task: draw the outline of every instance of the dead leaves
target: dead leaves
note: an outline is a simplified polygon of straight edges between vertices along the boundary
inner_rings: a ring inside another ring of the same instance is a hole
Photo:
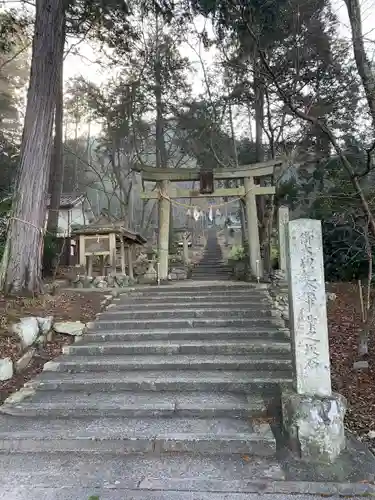
[[[55,320],[67,320],[87,322],[95,317],[96,313],[100,312],[103,295],[97,292],[89,293],[81,293],[71,292],[53,296],[47,296],[30,299],[21,298],[17,299],[5,299],[0,295],[0,358],[10,357],[14,361],[19,359],[22,354],[21,346],[17,337],[9,336],[9,325],[24,316],[54,316]],[[63,346],[73,341],[72,337],[60,335],[55,335],[53,341],[48,343],[44,346],[39,346],[37,355],[33,359],[29,367],[22,374],[17,374],[10,380],[0,383],[0,404],[12,393],[22,387],[24,383],[33,378],[42,371],[44,363],[60,355]]]
[[[328,317],[331,363],[332,381],[334,390],[344,395],[348,401],[348,409],[346,417],[346,421],[348,428],[359,435],[364,436],[371,430],[375,430],[375,363],[371,360],[374,349],[374,342],[370,335],[375,333],[375,325],[370,326],[369,355],[369,369],[365,371],[353,371],[353,363],[357,360],[358,338],[362,326],[361,321],[361,312],[358,292],[354,284],[344,283],[330,286],[329,290],[337,294],[337,299],[328,304]]]

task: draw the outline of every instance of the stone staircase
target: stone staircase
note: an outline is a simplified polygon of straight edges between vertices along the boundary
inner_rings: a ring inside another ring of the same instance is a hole
[[[231,278],[231,271],[229,266],[224,262],[222,252],[217,240],[215,230],[208,230],[207,242],[204,254],[201,260],[193,270],[192,277],[195,280],[226,280]]]
[[[206,282],[200,281],[160,287],[140,287],[119,296],[76,343],[65,347],[62,357],[46,364],[43,373],[10,398],[0,409],[0,451],[111,453],[152,453],[158,455],[179,452],[216,455],[245,454],[260,457],[275,456],[276,442],[268,418],[277,418],[280,384],[291,384],[291,348],[281,320],[273,316],[265,289],[261,285],[214,281]]]

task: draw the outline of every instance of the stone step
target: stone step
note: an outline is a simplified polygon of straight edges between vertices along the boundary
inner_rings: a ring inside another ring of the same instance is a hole
[[[52,454],[30,453],[26,454],[1,454],[3,500],[88,500],[93,493],[102,500],[263,500],[280,500],[301,500],[300,496],[286,496],[285,492],[291,491],[297,494],[301,492],[301,482],[285,483],[285,472],[279,460],[268,457],[246,461],[239,455],[231,456],[187,454],[146,455],[142,454],[126,455],[120,454],[103,456],[94,453],[90,458],[78,453],[73,454],[63,453]],[[334,483],[326,492],[339,490]],[[307,500],[316,500],[316,497],[307,495]],[[317,483],[316,491],[322,483]],[[284,492],[281,496],[275,492]],[[83,477],[82,471],[88,475]]]
[[[208,259],[203,259],[200,261],[195,262],[195,266],[197,267],[204,266],[227,266],[228,264],[227,260],[223,259],[219,259],[212,258]]]
[[[226,273],[219,274],[217,273],[211,273],[213,274],[207,273],[194,273],[193,271],[191,278],[193,280],[197,282],[202,281],[214,281],[219,279],[220,280],[224,283],[228,280],[228,282],[231,278],[231,275]]]
[[[192,275],[206,275],[223,276],[227,276],[231,274],[231,270],[229,269],[221,268],[223,267],[217,268],[209,267],[203,268],[197,267],[192,270]]]
[[[224,259],[221,253],[217,253],[219,254],[205,255],[198,261],[195,263],[208,262],[226,262],[226,259]]]
[[[199,291],[199,281],[194,281],[196,288],[195,290],[188,288],[169,285],[154,286],[153,291],[139,287],[139,289],[121,289],[118,300],[138,299],[146,301],[147,300],[166,300],[174,298],[182,298],[187,297],[188,299],[192,298],[207,299],[219,299],[225,297],[229,300],[239,298],[254,300],[268,298],[269,296],[266,290],[256,290],[251,288],[242,290],[231,290],[226,288],[220,289],[215,289],[210,292],[207,290]],[[174,288],[174,293],[170,293],[170,289]],[[220,283],[225,284],[226,282],[221,281]],[[216,284],[216,281],[211,282]]]
[[[192,270],[193,274],[200,273],[210,273],[227,274],[231,272],[231,269],[228,267],[206,265],[208,266],[198,266],[193,268]]]
[[[194,276],[193,274],[192,279],[197,282],[202,281],[209,282],[210,280],[213,281],[220,279],[224,284],[225,282],[225,280],[230,280],[233,278],[229,275],[223,276],[218,276],[215,274],[211,275],[204,275],[198,276]]]
[[[287,371],[262,372],[258,371],[251,372],[231,371],[206,371],[202,372],[188,371],[140,371],[116,372],[110,371],[95,374],[91,373],[74,374],[49,372],[44,371],[33,380],[26,383],[25,387],[46,391],[56,390],[63,391],[115,392],[128,391],[136,391],[199,392],[224,392],[252,394],[265,389],[271,389],[281,383],[288,386],[292,381],[291,374]]]
[[[276,313],[269,307],[263,306],[263,308],[257,307],[251,308],[247,306],[237,307],[231,306],[225,308],[221,303],[218,307],[192,307],[188,305],[185,307],[177,307],[172,305],[163,309],[150,309],[131,307],[111,308],[102,313],[97,316],[100,320],[131,320],[164,319],[183,319],[206,318],[255,318],[259,319],[264,318],[275,317]]]
[[[10,397],[0,408],[0,412],[11,415],[19,416],[42,417],[116,417],[133,418],[166,417],[210,418],[257,418],[268,414],[263,398],[259,395],[249,396],[239,394],[195,393],[157,393],[153,392],[131,393],[127,392],[123,393],[72,393],[40,392],[36,391],[32,399],[28,398],[18,403],[16,397],[14,403]],[[22,390],[16,395],[22,397]]]
[[[225,269],[229,268],[228,262],[221,260],[222,261],[215,260],[217,261],[211,260],[206,260],[195,263],[194,269],[195,268],[203,268],[207,267],[212,268],[216,268],[220,269],[221,268]]]
[[[198,287],[195,293],[188,290],[184,292],[183,288],[177,289],[175,294],[167,293],[163,293],[164,287],[161,287],[156,289],[154,294],[145,294],[141,292],[122,292],[118,298],[114,299],[114,303],[119,303],[128,302],[144,304],[145,303],[161,302],[182,301],[211,301],[229,303],[233,303],[238,301],[245,302],[255,302],[269,300],[269,295],[264,290],[254,291],[252,288],[245,292],[234,292],[226,290],[218,290],[211,293],[206,291],[200,292]]]
[[[198,370],[203,371],[224,370],[249,371],[253,370],[268,371],[274,370],[291,372],[292,366],[290,356],[275,353],[269,356],[249,354],[247,356],[241,355],[211,355],[207,354],[201,355],[197,354],[183,355],[178,354],[174,355],[98,355],[80,356],[76,355],[64,356],[44,364],[44,371],[71,373],[105,372],[109,370],[116,372],[130,371],[169,370],[185,371]]]
[[[146,330],[169,328],[174,327],[175,329],[186,328],[204,328],[227,327],[228,329],[240,327],[247,328],[251,334],[252,328],[265,327],[273,328],[278,327],[284,327],[284,321],[278,318],[266,317],[262,318],[256,317],[235,318],[227,317],[220,318],[216,317],[200,318],[192,317],[190,318],[167,318],[129,319],[125,320],[121,319],[100,319],[95,322],[95,330]]]
[[[228,261],[222,258],[216,259],[218,258],[211,258],[207,259],[203,259],[194,263],[196,264],[194,265],[199,266],[205,265],[222,266],[226,266],[228,265]]]
[[[207,270],[212,271],[210,270],[217,271],[231,271],[231,267],[225,264],[215,264],[205,263],[201,263],[192,268],[194,272],[198,270]]]
[[[223,339],[227,340],[232,339],[245,339],[249,341],[259,339],[272,342],[285,340],[289,343],[287,336],[288,332],[286,329],[269,328],[265,328],[254,326],[250,331],[249,328],[215,328],[177,329],[173,329],[137,330],[128,329],[127,331],[118,330],[110,331],[96,331],[94,327],[89,333],[84,335],[77,345],[82,341],[86,344],[93,343],[138,341],[177,340],[196,340]]]
[[[222,294],[217,296],[209,296],[189,295],[173,297],[169,295],[165,297],[158,296],[150,300],[150,298],[136,297],[123,297],[117,298],[112,301],[111,309],[115,307],[113,306],[122,307],[126,306],[131,307],[135,306],[149,309],[150,308],[164,308],[170,305],[174,305],[178,308],[182,305],[189,305],[194,304],[194,307],[211,307],[222,304],[229,307],[229,304],[246,306],[250,308],[259,307],[264,307],[270,305],[270,301],[266,295],[248,296],[241,295],[237,296],[230,295],[226,297],[226,296]]]
[[[124,294],[131,294],[133,293],[145,295],[157,295],[161,293],[163,294],[190,293],[190,294],[197,293],[207,293],[211,295],[213,293],[229,293],[263,293],[267,288],[267,286],[260,285],[256,283],[246,283],[235,281],[222,282],[218,281],[213,283],[196,285],[194,282],[189,281],[187,282],[182,282],[177,285],[173,284],[164,285],[159,287],[155,285],[151,286],[142,286],[132,289],[124,289]]]
[[[168,355],[163,357],[169,359],[171,354],[178,355],[244,355],[248,356],[254,354],[271,356],[276,354],[289,355],[291,351],[290,342],[286,341],[276,341],[272,339],[243,339],[235,340],[231,339],[191,340],[180,339],[175,341],[171,340],[165,341],[161,340],[141,341],[115,342],[97,343],[85,343],[86,335],[82,341],[69,345],[63,347],[63,354],[70,355],[74,354],[87,356],[108,355],[118,355],[153,354]]]
[[[269,424],[250,425],[246,419],[219,419],[158,418],[140,419],[108,418],[54,419],[46,421],[45,419],[29,419],[25,427],[25,418],[4,416],[0,418],[0,451],[9,452],[66,452],[123,454],[140,453],[150,453],[159,454],[182,452],[216,455],[239,454],[251,454],[257,456],[274,456],[276,449],[276,443]]]
[[[224,270],[230,270],[231,268],[227,264],[223,263],[215,263],[203,262],[205,263],[200,263],[194,266],[193,268],[194,270],[201,269],[205,269]]]
[[[198,267],[192,269],[192,273],[194,274],[199,273],[205,273],[222,275],[226,275],[231,273],[231,269],[228,267],[214,267],[210,266],[202,267],[198,266]]]

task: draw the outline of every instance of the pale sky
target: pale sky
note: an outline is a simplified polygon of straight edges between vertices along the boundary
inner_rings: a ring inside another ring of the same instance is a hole
[[[95,51],[94,46],[86,42],[82,42],[77,48],[78,54],[69,53],[65,59],[64,70],[64,79],[66,81],[75,76],[81,76],[99,85],[104,85],[107,80],[116,75],[108,75],[108,71],[94,61],[104,58],[99,52]],[[215,54],[214,48],[207,52],[195,42],[193,49],[183,43],[180,48],[182,55],[190,59],[194,68],[197,72],[191,80],[194,94],[201,93],[205,88],[202,82],[202,73],[201,64],[197,55],[194,51],[201,50],[201,55],[205,62],[207,68],[213,59]],[[375,59],[375,0],[361,0],[361,6],[364,38],[367,46],[367,49],[371,59]],[[338,15],[340,23],[340,31],[343,37],[350,39],[351,34],[346,5],[343,0],[331,0],[334,13]],[[17,3],[21,8],[21,3],[14,0],[0,0],[0,11],[2,2],[8,7],[17,7]],[[201,31],[204,25],[204,19],[197,19],[195,24],[197,31]]]
[[[82,43],[79,47],[80,55],[68,55],[64,67],[65,81],[75,76],[80,75],[102,86],[112,75],[108,76],[108,71],[104,70],[98,64],[93,63],[99,57],[88,43]],[[201,54],[207,68],[215,55],[215,48],[207,52],[195,42],[193,49],[186,44],[181,45],[180,49],[183,56],[187,57],[191,60],[196,73],[191,80],[194,95],[196,95],[202,92],[205,88],[203,81],[202,66],[195,51],[201,50]],[[371,59],[375,59],[375,0],[362,0],[361,5],[364,37],[369,55]],[[349,40],[351,39],[351,33],[347,10],[344,0],[331,0],[334,13],[338,16],[340,24],[340,29],[341,35]],[[249,135],[250,130],[248,130],[249,124],[248,120],[244,121],[243,116],[238,115],[234,115],[235,127],[238,134],[242,134]],[[204,20],[202,18],[196,20],[195,24],[197,31],[201,31],[204,26]],[[253,135],[255,126],[251,126]],[[86,126],[82,125],[82,132]],[[95,134],[97,131],[92,130]]]
[[[374,58],[375,52],[375,0],[361,0],[361,11],[363,27],[363,33],[369,54]],[[351,31],[346,6],[343,0],[330,0],[333,7],[333,11],[338,15],[340,22],[341,32],[343,36],[351,39]]]
[[[66,58],[64,67],[65,81],[73,77],[80,75],[100,85],[115,75],[108,75],[108,70],[101,68],[100,64],[95,64],[95,60],[102,58],[101,54],[95,53],[95,49],[93,44],[82,42],[78,48],[80,55],[69,54]],[[180,47],[180,51],[183,57],[188,57],[192,63],[195,70],[201,73],[201,63],[196,51],[202,50],[200,54],[207,66],[213,58],[214,49],[206,51],[199,47],[199,44],[193,43],[191,48],[184,42]],[[201,79],[201,75],[190,80],[193,85],[193,89],[198,93],[202,90]],[[203,18],[198,18],[195,22],[196,31],[201,31],[204,26],[204,22]]]
[[[86,43],[79,44],[79,51],[81,55],[68,55],[66,59],[65,70],[65,80],[74,76],[81,75],[99,84],[105,82],[109,75],[98,65],[93,62],[101,56],[94,51],[90,45]],[[363,31],[369,54],[375,54],[375,0],[361,0],[361,7],[363,26]],[[343,0],[331,0],[334,13],[338,15],[340,22],[341,32],[344,37],[350,38],[350,28],[345,4]],[[22,9],[22,2],[15,0],[0,0],[0,12],[3,4],[7,8],[18,8]],[[181,47],[183,55],[188,57],[195,62],[195,67],[199,67],[200,65],[195,54],[187,45]],[[203,22],[198,20],[196,24],[199,31],[203,26]],[[213,57],[206,53],[205,60],[208,61]],[[197,81],[196,88],[200,85]],[[28,10],[31,8],[25,6]]]
[[[84,43],[79,46],[80,56],[76,55],[69,55],[66,60],[65,69],[65,78],[68,79],[77,75],[81,75],[97,83],[104,83],[108,78],[108,72],[101,69],[99,65],[91,63],[99,57],[88,43]],[[364,37],[367,44],[369,54],[375,55],[375,0],[362,0],[361,5]],[[345,38],[351,38],[351,33],[346,6],[343,0],[332,0],[333,11],[338,15],[340,22],[340,31]],[[200,63],[194,51],[184,44],[181,48],[182,55],[189,57],[193,62],[195,68],[200,71]],[[212,55],[215,51],[211,49],[211,54],[202,52],[206,63],[212,60]],[[201,84],[199,78],[195,78],[195,88],[197,92],[201,89]],[[196,22],[197,29],[201,29],[203,25],[202,19]],[[198,50],[200,46],[196,45],[194,49]]]

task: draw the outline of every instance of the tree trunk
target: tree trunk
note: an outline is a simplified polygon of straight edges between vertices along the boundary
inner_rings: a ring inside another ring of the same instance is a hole
[[[245,201],[241,198],[239,205],[239,211],[241,226],[241,232],[242,246],[245,247],[247,243],[247,232],[246,227],[247,223],[246,216],[246,206]],[[237,184],[238,188],[239,184]]]
[[[260,64],[256,55],[254,55],[254,92],[255,98],[254,103],[255,125],[255,152],[256,162],[260,162],[264,161],[263,133],[264,123],[264,84],[261,71]],[[262,254],[264,260],[267,261],[268,255],[264,251],[267,244],[267,218],[266,201],[264,196],[256,196],[257,214],[257,218],[259,226],[259,237]],[[260,185],[264,187],[264,179],[260,178]],[[268,268],[268,262],[264,262],[265,268]]]
[[[255,99],[254,103],[255,119],[255,148],[256,162],[262,162],[264,159],[263,136],[264,114],[264,94],[263,83],[260,77],[260,72],[259,65],[257,61],[255,61],[254,89]]]
[[[162,92],[162,65],[160,56],[159,39],[160,30],[159,29],[159,20],[157,12],[156,15],[156,48],[154,66],[154,76],[155,80],[154,93],[156,105],[156,168],[166,168],[168,165],[168,156],[165,141],[165,137],[164,106]],[[173,207],[171,202],[170,204],[169,241],[169,249],[173,243]]]
[[[240,199],[239,204],[240,215],[241,227],[241,234],[242,246],[245,247],[247,241],[246,220],[246,215],[245,203],[244,199]],[[235,134],[233,119],[232,108],[229,102],[229,115],[231,132],[233,149],[233,153],[236,167],[238,167],[238,152]],[[239,187],[243,184],[243,179],[236,179],[236,186]]]
[[[41,273],[41,264],[46,211],[46,192],[49,176],[51,159],[53,119],[55,106],[59,66],[57,62],[63,35],[63,0],[36,0],[36,11],[30,79],[17,182],[0,274],[1,284],[5,293],[37,293],[42,290]]]
[[[360,4],[359,0],[345,0],[351,25],[352,37],[352,42],[357,69],[363,85],[365,92],[371,116],[374,132],[375,130],[375,75],[371,63],[366,54],[363,37]]]
[[[64,56],[65,34],[65,17],[64,15],[63,35],[61,39],[61,45],[56,63],[59,67],[58,72],[58,76],[55,113],[55,131],[54,144],[52,156],[49,191],[51,195],[50,206],[48,214],[48,221],[47,230],[49,235],[57,236],[58,228],[58,218],[62,191],[64,170],[63,167],[63,64]]]

